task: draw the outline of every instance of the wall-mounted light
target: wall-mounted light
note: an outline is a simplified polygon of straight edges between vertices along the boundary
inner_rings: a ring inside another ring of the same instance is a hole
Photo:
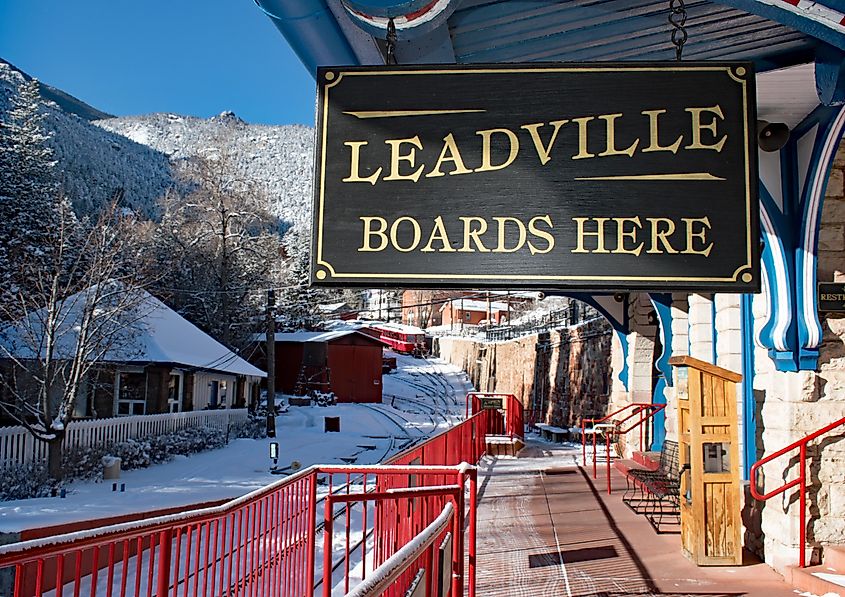
[[[759,148],[763,151],[768,152],[773,152],[778,151],[784,147],[788,141],[790,134],[788,126],[784,123],[773,123],[763,120],[757,120],[757,140]]]

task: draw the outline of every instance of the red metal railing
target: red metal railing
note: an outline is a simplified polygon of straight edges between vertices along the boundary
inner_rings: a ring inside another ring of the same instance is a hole
[[[314,594],[315,586],[315,567],[327,558],[316,538],[320,531],[332,539],[333,553],[344,554],[330,566],[347,589],[356,565],[364,579],[368,565],[376,567],[402,547],[401,540],[408,539],[432,522],[449,496],[395,497],[395,503],[385,501],[387,493],[424,485],[456,485],[458,476],[469,481],[469,595],[474,595],[476,475],[460,462],[477,462],[485,451],[484,440],[489,414],[484,410],[459,425],[390,459],[391,466],[345,467],[314,466],[220,506],[0,547],[0,570],[14,568],[14,597],[38,597],[48,592],[69,596],[197,597],[207,595],[288,597]],[[343,506],[328,524],[317,525],[316,512],[319,501]],[[401,499],[419,513],[409,517],[396,517]],[[463,491],[457,501],[458,519],[463,520]],[[397,465],[413,462],[425,466],[397,469]],[[463,533],[453,539],[463,553]],[[463,556],[454,571],[462,575]],[[373,549],[369,564],[367,550]]]
[[[524,439],[524,407],[514,394],[481,392],[469,392],[466,398],[466,418],[486,410],[491,413],[488,425],[487,433],[493,435],[506,435],[512,440],[516,438]],[[501,408],[484,407],[485,400],[494,401],[501,404]]]
[[[777,451],[753,464],[750,470],[750,477],[752,481],[750,487],[752,496],[757,500],[764,501],[782,493],[795,486],[799,486],[799,540],[800,544],[799,565],[802,568],[806,566],[806,454],[808,443],[840,426],[845,425],[845,418],[842,418],[807,436]],[[760,494],[757,488],[757,474],[761,466],[790,452],[799,449],[799,472],[798,477],[765,494]]]
[[[610,457],[611,445],[614,435],[618,438],[637,428],[639,429],[639,445],[641,452],[644,448],[645,434],[645,424],[665,408],[666,404],[646,403],[631,403],[599,419],[582,419],[581,426],[582,456],[582,465],[586,467],[586,435],[588,434],[587,423],[591,423],[590,433],[592,437],[593,478],[597,480],[597,428],[603,428],[605,433],[606,447],[605,457],[606,461],[607,493],[611,495]],[[621,414],[621,418],[615,418]]]

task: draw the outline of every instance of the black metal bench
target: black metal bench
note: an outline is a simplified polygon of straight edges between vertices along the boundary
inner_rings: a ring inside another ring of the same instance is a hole
[[[661,525],[667,517],[679,523],[680,509],[680,476],[678,442],[666,440],[661,449],[658,468],[654,470],[643,468],[632,468],[625,471],[627,488],[622,501],[636,512],[645,515],[657,532],[661,532]]]

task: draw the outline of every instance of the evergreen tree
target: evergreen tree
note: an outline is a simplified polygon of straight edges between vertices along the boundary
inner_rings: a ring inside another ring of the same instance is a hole
[[[21,84],[18,96],[12,96],[12,108],[0,117],[0,284],[3,292],[15,293],[19,289],[26,290],[33,282],[31,277],[39,264],[47,261],[47,248],[59,225],[63,206],[55,179],[52,151],[47,144],[50,137],[45,128],[37,80]],[[20,267],[23,263],[29,267]]]
[[[309,270],[310,264],[308,235],[300,229],[292,229],[284,236],[284,247],[287,258],[287,270],[283,282],[284,286],[278,310],[278,320],[282,329],[290,331],[314,329],[320,321],[317,312],[317,305],[326,298],[325,292],[309,286]]]

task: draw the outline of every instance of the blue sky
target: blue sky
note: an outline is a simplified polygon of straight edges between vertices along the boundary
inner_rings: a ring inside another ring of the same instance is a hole
[[[168,112],[207,117],[230,109],[248,122],[274,124],[314,124],[314,80],[290,49],[283,36],[251,0],[0,0],[0,56],[29,74],[67,92],[101,110],[117,115]]]

